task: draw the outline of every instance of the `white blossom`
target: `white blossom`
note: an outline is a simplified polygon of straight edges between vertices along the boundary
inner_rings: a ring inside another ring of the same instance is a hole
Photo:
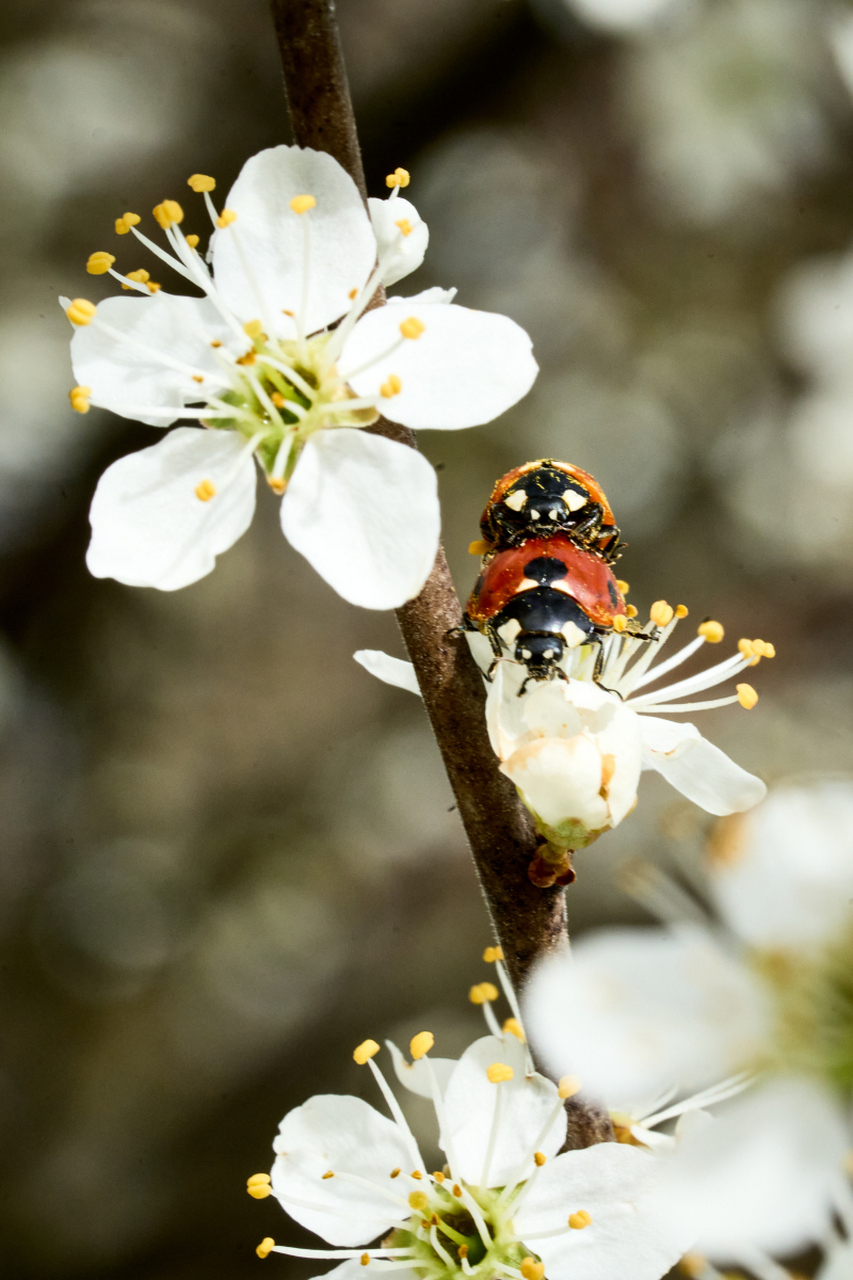
[[[506,317],[452,305],[453,291],[434,290],[368,311],[378,285],[393,283],[415,269],[423,258],[429,233],[413,205],[398,194],[409,178],[402,169],[389,177],[392,195],[365,208],[355,184],[335,160],[323,153],[280,145],[248,160],[219,214],[211,201],[214,179],[194,174],[188,184],[203,196],[215,228],[206,260],[199,251],[199,238],[182,233],[183,211],[176,201],[164,200],[154,211],[169,251],[138,231],[139,216],[128,213],[116,222],[201,292],[201,298],[166,294],[143,269],[122,275],[104,250],[90,256],[89,272],[111,275],[143,297],[110,297],[96,306],[84,299],[60,300],[75,327],[71,358],[79,385],[71,393],[72,406],[85,413],[92,404],[161,428],[186,418],[198,425],[178,428],[159,444],[113,463],[100,481],[93,504],[89,566],[94,575],[170,591],[200,579],[246,529],[253,511],[256,462],[273,490],[282,495],[281,524],[287,538],[345,599],[369,608],[393,608],[418,593],[435,560],[440,525],[435,473],[422,455],[398,442],[359,431],[383,415],[407,427],[456,430],[492,420],[524,395],[538,372],[526,333]]]
[[[555,1280],[608,1280],[615,1274],[629,1274],[633,1280],[657,1280],[680,1257],[691,1231],[668,1215],[657,1190],[661,1179],[661,1161],[635,1146],[609,1143],[559,1154],[566,1135],[565,1091],[531,1069],[525,1045],[511,1032],[483,1037],[472,1044],[458,1061],[443,1060],[440,1071],[428,1054],[434,1038],[426,1031],[411,1040],[412,1065],[395,1049],[399,1072],[418,1076],[409,1087],[432,1098],[446,1166],[430,1174],[392,1090],[373,1060],[380,1046],[368,1040],[355,1051],[356,1061],[369,1064],[392,1118],[386,1118],[358,1097],[316,1096],[284,1117],[274,1144],[276,1158],[270,1174],[248,1180],[251,1193],[262,1197],[269,1188],[292,1218],[338,1248],[322,1250],[292,1248],[265,1238],[258,1253],[341,1260],[334,1274],[355,1279],[357,1266],[443,1280],[466,1276],[539,1280],[546,1273]]]

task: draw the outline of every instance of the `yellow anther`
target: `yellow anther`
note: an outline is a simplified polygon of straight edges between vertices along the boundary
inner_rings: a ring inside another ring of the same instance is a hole
[[[652,606],[650,612],[650,618],[653,623],[659,627],[663,627],[667,626],[674,616],[674,610],[665,600],[658,600]]]
[[[770,659],[775,658],[776,654],[775,647],[771,642],[761,642],[763,646],[762,656]]]
[[[423,1175],[420,1170],[414,1170],[409,1176],[414,1179],[418,1181],[422,1180]]]
[[[514,1072],[512,1068],[506,1064],[495,1062],[488,1067],[486,1071],[487,1078],[490,1083],[497,1084],[510,1081],[514,1078]]]
[[[707,1261],[705,1257],[697,1253],[685,1253],[677,1265],[677,1269],[691,1280],[697,1280],[707,1268]]]
[[[398,167],[393,173],[386,176],[386,186],[389,188],[399,187],[404,188],[408,186],[410,182],[410,176],[409,172],[402,168]]]
[[[432,1175],[433,1179],[441,1185],[445,1180],[445,1174],[440,1171],[434,1171]]]
[[[260,320],[255,319],[247,322],[243,325],[243,331],[250,338],[254,339],[260,336],[263,331],[263,326]]]
[[[287,403],[286,399],[282,393],[276,391],[271,393],[270,398],[276,408],[281,408],[285,407]]]
[[[627,618],[632,619],[638,615],[638,611],[637,607],[632,604],[626,604],[626,614]]]
[[[193,174],[188,178],[187,183],[195,193],[212,192],[216,186],[216,180],[208,175],[198,174]]]
[[[303,214],[316,206],[316,199],[313,195],[307,194],[303,194],[293,197],[290,201],[290,206],[293,212],[299,215]]]
[[[723,627],[718,621],[708,620],[700,624],[697,630],[697,634],[703,638],[706,642],[715,644],[721,642],[725,633]]]
[[[88,259],[86,265],[86,269],[89,274],[98,275],[106,273],[116,260],[114,256],[105,251],[96,251],[91,254]]]
[[[255,350],[251,349],[240,357],[236,359],[235,363],[242,366],[250,366],[256,363],[257,357]]]
[[[360,1260],[360,1264],[363,1266],[367,1266],[370,1261],[370,1255],[366,1252],[361,1255]]]
[[[217,225],[220,229],[224,229],[234,223],[237,219],[237,213],[233,210],[225,208],[221,213],[217,219]]]
[[[538,1262],[532,1257],[528,1256],[523,1259],[520,1268],[522,1276],[525,1280],[541,1280],[545,1272],[545,1268],[544,1263]]]
[[[259,1199],[268,1198],[271,1194],[271,1188],[269,1183],[259,1182],[250,1182],[247,1186],[248,1193],[252,1198]]]
[[[158,204],[152,211],[155,219],[163,230],[167,230],[170,226],[180,223],[185,215],[182,208],[177,201],[167,199]]]
[[[538,1151],[534,1153],[534,1161],[537,1167],[542,1167],[547,1161],[547,1157],[541,1152]]]
[[[155,292],[162,286],[150,281],[150,274],[146,269],[142,268],[127,273],[126,278],[133,281],[138,284],[142,284],[146,285],[150,292]],[[127,284],[123,283],[121,287],[125,290],[129,290],[131,286]]]
[[[391,398],[399,394],[402,389],[402,381],[397,375],[391,374],[385,382],[380,387],[380,395],[384,398]]]
[[[453,1195],[457,1198],[461,1198],[462,1193],[461,1188],[458,1184],[454,1183],[452,1190]],[[462,1255],[460,1250],[460,1256],[465,1256]]]
[[[460,1259],[467,1258],[469,1250],[469,1246],[463,1244],[463,1245],[458,1246],[457,1253]]]
[[[295,318],[295,312],[287,308],[283,308],[282,313],[291,318]]]
[[[333,1170],[327,1170],[322,1176],[322,1180],[327,1180],[332,1178],[335,1176]]]
[[[379,1052],[380,1046],[377,1042],[371,1039],[365,1039],[353,1052],[353,1058],[356,1063],[360,1065],[364,1065]]]
[[[522,1043],[526,1043],[526,1038],[522,1027],[519,1021],[514,1017],[509,1017],[503,1022],[502,1030],[504,1034],[510,1034],[514,1036]]]
[[[627,629],[627,618],[622,615],[616,615],[613,620],[613,628],[615,632],[622,633]]]
[[[582,1229],[591,1225],[592,1219],[590,1214],[584,1210],[580,1210],[570,1215],[568,1219],[568,1224],[570,1228],[577,1229]]]
[[[617,579],[616,584],[618,589],[623,596],[627,595],[630,589],[630,585],[626,580]]]
[[[250,1186],[262,1184],[271,1184],[271,1176],[267,1173],[259,1173],[251,1176],[247,1179],[247,1186]]]
[[[286,492],[287,484],[284,478],[268,477],[267,482],[269,487],[276,495],[281,496]]]
[[[741,638],[738,642],[737,646],[739,651],[744,658],[751,659],[761,655],[756,654],[753,641],[747,638]]]
[[[140,216],[131,212],[125,212],[121,217],[115,220],[115,229],[116,233],[121,235],[129,233],[131,227],[137,225],[141,220]]]
[[[391,1171],[390,1175],[389,1175],[391,1179],[395,1179],[400,1175],[401,1171],[401,1167],[397,1167]]]
[[[482,982],[471,987],[469,991],[469,998],[470,1002],[476,1005],[481,1005],[498,999],[498,991],[494,984],[487,982]]]
[[[688,607],[680,603],[675,610],[675,616],[679,619],[686,617],[690,613]]]
[[[741,683],[736,686],[738,701],[744,709],[750,710],[758,703],[758,694],[751,685],[745,683]]]
[[[69,393],[69,400],[72,408],[79,413],[87,413],[90,407],[89,398],[91,395],[91,387],[79,385],[71,389]]]
[[[216,496],[217,490],[215,485],[208,479],[204,479],[195,487],[194,491],[197,498],[203,502],[207,502]]]
[[[256,1249],[256,1253],[259,1258],[266,1258],[275,1246],[275,1242],[273,1238],[269,1237],[265,1237]]]
[[[494,963],[498,961],[502,961],[504,957],[503,949],[499,946],[490,946],[485,949],[483,953],[483,960],[487,963]],[[469,547],[469,551],[473,552],[473,547],[477,545],[483,545],[488,549],[489,544],[476,544],[472,543]]]
[[[423,1211],[429,1205],[429,1197],[426,1192],[420,1191],[414,1191],[409,1194],[408,1199],[408,1203],[411,1208],[416,1211]]]
[[[419,338],[425,329],[425,325],[416,317],[409,317],[400,324],[400,332],[404,338],[412,340]]]
[[[558,1095],[562,1100],[576,1095],[580,1091],[582,1086],[579,1077],[572,1075],[566,1075],[559,1080],[558,1085]]]
[[[416,1034],[411,1040],[409,1048],[413,1060],[419,1060],[425,1056],[432,1048],[434,1044],[434,1037],[431,1032],[426,1031]]]
[[[190,234],[185,237],[187,245],[191,248],[196,248],[199,242],[199,236],[195,234]]]
[[[191,375],[192,380],[201,385],[204,381],[204,375]]]
[[[72,300],[66,311],[67,318],[74,324],[82,327],[88,325],[96,315],[97,309],[93,303],[85,299],[79,298]]]
[[[483,540],[475,540],[470,543],[468,548],[469,554],[476,555],[485,555],[490,549],[491,544]],[[495,950],[489,947],[488,951]]]
[[[223,344],[220,340],[212,340],[210,343],[211,348],[216,349],[221,348]]]
[[[403,218],[396,221],[395,224],[398,228],[403,236],[408,237],[412,232],[413,228],[411,223],[407,218]]]
[[[351,301],[355,299],[359,291],[357,288],[352,288],[348,293],[348,297]]]

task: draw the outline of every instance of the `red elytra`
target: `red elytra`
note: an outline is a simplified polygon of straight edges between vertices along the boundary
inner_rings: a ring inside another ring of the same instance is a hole
[[[486,561],[474,587],[467,605],[467,614],[474,623],[485,623],[495,616],[516,596],[539,585],[539,580],[530,578],[526,569],[533,561],[546,558],[560,562],[564,569],[564,574],[550,577],[549,586],[573,598],[596,626],[612,627],[615,617],[626,616],[626,606],[613,571],[600,557],[577,546],[567,536],[558,534],[548,538],[530,539],[520,546],[497,552]]]

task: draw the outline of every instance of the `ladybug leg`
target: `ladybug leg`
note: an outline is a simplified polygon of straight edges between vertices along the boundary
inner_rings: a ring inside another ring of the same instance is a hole
[[[603,509],[600,503],[589,503],[591,509],[589,514],[575,526],[572,532],[573,536],[581,536],[585,543],[594,545],[600,533],[603,519]]]

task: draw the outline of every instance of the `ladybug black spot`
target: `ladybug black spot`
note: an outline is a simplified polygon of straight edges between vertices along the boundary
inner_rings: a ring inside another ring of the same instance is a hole
[[[611,605],[614,610],[618,607],[619,601],[616,589],[612,582],[608,582],[608,592]]]
[[[556,557],[541,556],[530,560],[524,567],[525,576],[543,586],[550,586],[552,582],[558,581],[566,576],[566,565]]]

